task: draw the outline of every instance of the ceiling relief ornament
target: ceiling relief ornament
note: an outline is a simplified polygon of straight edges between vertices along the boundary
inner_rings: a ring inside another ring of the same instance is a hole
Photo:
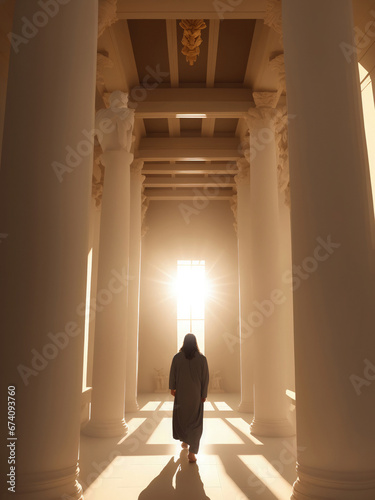
[[[265,15],[264,22],[267,26],[269,26],[280,35],[280,38],[282,42],[282,36],[283,32],[282,27],[282,4],[281,0],[268,0],[267,2]]]
[[[184,30],[182,41],[183,46],[184,46],[181,52],[186,56],[186,60],[191,67],[197,60],[197,58],[200,53],[200,46],[203,41],[201,37],[201,31],[207,27],[206,23],[202,20],[192,19],[194,20],[182,20],[179,24]]]
[[[276,136],[278,160],[277,164],[278,178],[279,191],[284,194],[285,203],[290,209],[290,189],[289,166],[288,132],[288,120],[289,118],[286,106],[278,109],[279,113],[276,122]]]
[[[117,21],[117,0],[99,0],[98,21],[98,39],[102,35],[107,28]]]

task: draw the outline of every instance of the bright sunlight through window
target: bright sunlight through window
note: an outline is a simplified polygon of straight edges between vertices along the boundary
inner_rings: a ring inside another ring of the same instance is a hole
[[[365,68],[359,63],[359,68],[361,88],[362,102],[363,106],[364,120],[366,136],[370,171],[374,207],[375,209],[375,143],[374,139],[375,133],[375,117],[374,98],[371,77]]]
[[[177,302],[177,335],[178,349],[181,347],[184,337],[187,333],[193,333],[197,339],[200,351],[204,353],[205,312],[205,298],[206,290],[205,267],[205,261],[197,260],[179,260],[177,263],[177,280],[176,284]]]

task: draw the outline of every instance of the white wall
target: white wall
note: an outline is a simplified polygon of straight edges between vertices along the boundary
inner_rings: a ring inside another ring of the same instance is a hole
[[[163,202],[151,201],[146,217],[146,224],[150,228],[142,240],[142,254],[139,353],[139,392],[152,392],[154,388],[154,368],[158,369],[163,368],[168,375],[173,355],[177,352],[176,309],[176,297],[173,291],[173,280],[176,274],[177,260],[185,260],[196,259],[205,260],[207,277],[213,288],[213,296],[206,300],[206,343],[205,350],[211,374],[216,370],[221,370],[224,389],[228,392],[240,392],[239,343],[235,346],[233,354],[230,352],[222,334],[227,332],[238,336],[238,289],[237,266],[237,240],[233,225],[234,219],[228,201],[211,201],[206,208],[190,217],[190,223],[186,223],[179,208],[180,202]],[[190,207],[192,202],[186,202]]]

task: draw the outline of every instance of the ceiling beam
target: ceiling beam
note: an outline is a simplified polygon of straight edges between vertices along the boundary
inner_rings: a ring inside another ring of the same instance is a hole
[[[168,48],[168,52],[170,73],[170,77],[171,87],[178,87],[179,85],[178,55],[177,49],[178,45],[177,38],[177,31],[176,20],[172,19],[166,19],[167,42]]]
[[[136,158],[147,161],[235,161],[240,158],[240,142],[238,138],[214,138],[192,137],[170,138],[148,138],[146,137],[141,139],[138,150],[136,153]]]
[[[233,175],[238,173],[238,168],[236,163],[218,164],[210,163],[212,164],[194,162],[196,163],[172,164],[153,164],[145,163],[142,170],[142,174],[146,175],[153,174],[179,174],[188,175],[207,174],[224,175],[229,174]]]
[[[206,79],[206,87],[210,88],[214,87],[215,80],[216,66],[218,50],[218,46],[220,25],[220,19],[211,19],[209,23],[209,29],[208,52],[207,72]]]
[[[226,188],[234,187],[236,184],[234,180],[233,176],[210,177],[202,177],[198,178],[190,176],[185,177],[153,178],[147,178],[143,183],[144,187],[149,188],[166,188],[170,187],[183,188],[211,187]]]
[[[264,18],[267,0],[248,0],[240,2],[236,2],[235,7],[230,4],[234,2],[223,1],[201,0],[178,1],[174,0],[142,0],[118,0],[117,7],[117,14],[119,19],[225,19],[259,19]]]
[[[98,41],[98,51],[107,52],[110,60],[114,63],[113,67],[103,70],[103,75],[106,88],[109,93],[115,90],[121,90],[130,93],[131,89],[139,84],[138,74],[131,40],[127,21],[118,21],[107,29]]]
[[[246,70],[244,80],[244,86],[255,91],[273,91],[278,88],[277,76],[275,71],[270,68],[270,55],[280,53],[282,49],[280,42],[280,38],[278,34],[261,20],[257,20],[254,31]]]
[[[239,118],[243,116],[253,104],[251,92],[248,89],[232,88],[158,88],[149,93],[146,99],[138,104],[136,108],[136,116],[139,118],[176,118],[176,114],[206,114],[207,118]]]
[[[223,201],[232,200],[232,198],[235,193],[231,190],[221,190],[210,193],[209,189],[204,191],[198,188],[188,189],[180,189],[176,190],[168,189],[150,189],[146,188],[144,191],[144,195],[151,201],[198,201],[202,200],[215,201]]]
[[[181,135],[180,126],[180,120],[175,118],[168,118],[168,123],[169,133],[170,137],[178,137]]]
[[[215,124],[216,121],[215,118],[208,118],[203,120],[202,121],[202,136],[205,137],[212,137],[214,136]]]

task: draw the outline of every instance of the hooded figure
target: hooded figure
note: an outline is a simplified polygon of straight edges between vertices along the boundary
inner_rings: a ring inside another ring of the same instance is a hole
[[[183,344],[180,350],[173,358],[170,371],[169,386],[172,395],[175,397],[173,409],[173,438],[182,441],[182,447],[186,449],[189,445],[189,453],[188,457],[190,462],[196,462],[195,454],[198,452],[200,440],[203,429],[203,404],[206,399],[209,379],[209,371],[206,357],[200,353],[195,335],[190,333],[185,336]]]

